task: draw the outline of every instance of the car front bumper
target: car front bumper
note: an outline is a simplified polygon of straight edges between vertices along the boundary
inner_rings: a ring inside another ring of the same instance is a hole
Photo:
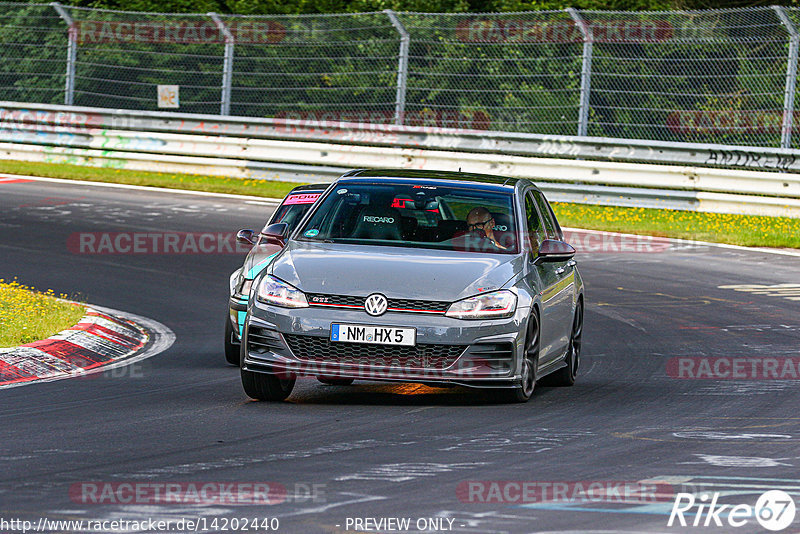
[[[369,380],[415,382],[460,385],[475,387],[514,387],[520,383],[520,365],[523,349],[524,335],[529,308],[518,308],[511,318],[486,320],[460,320],[439,315],[389,312],[379,317],[372,317],[361,309],[336,309],[317,307],[290,309],[275,307],[258,302],[253,304],[244,327],[244,339],[248,340],[243,368],[248,371],[285,375],[329,376]],[[332,323],[412,328],[416,328],[416,346],[412,349],[399,349],[395,346],[356,344],[329,341]],[[320,350],[306,350],[308,346],[320,347]],[[443,353],[449,354],[446,358],[435,355]]]
[[[247,297],[235,294],[229,297],[229,321],[231,322],[232,330],[232,336],[231,343],[236,344],[240,344],[248,307],[248,302]]]

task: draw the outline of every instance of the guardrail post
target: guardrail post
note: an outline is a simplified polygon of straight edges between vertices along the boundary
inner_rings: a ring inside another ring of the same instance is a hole
[[[790,36],[786,75],[784,104],[781,137],[781,147],[786,148],[791,148],[791,141],[793,125],[794,105],[797,73],[798,53],[800,49],[800,34],[782,6],[772,6],[784,27],[786,28]]]
[[[77,49],[77,32],[72,18],[63,6],[57,2],[52,2],[51,5],[68,26],[67,61],[65,79],[65,90],[64,105],[73,105],[74,100],[75,68]]]
[[[591,77],[591,68],[593,49],[593,33],[592,29],[578,11],[573,8],[567,8],[566,11],[571,17],[581,32],[583,39],[581,82],[578,127],[577,136],[587,136],[588,132],[588,122],[590,99]]]
[[[225,38],[224,58],[223,65],[223,74],[221,94],[221,102],[220,115],[226,116],[230,114],[234,51],[234,42],[235,40],[233,35],[217,13],[209,12],[207,14],[214,22]]]
[[[410,40],[410,35],[394,11],[388,9],[383,11],[389,18],[394,27],[400,35],[399,59],[397,73],[397,80],[396,103],[394,121],[396,125],[402,125],[404,120],[408,70],[408,60]]]

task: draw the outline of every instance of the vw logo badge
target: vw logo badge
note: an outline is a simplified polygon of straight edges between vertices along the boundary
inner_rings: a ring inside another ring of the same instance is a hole
[[[380,294],[376,293],[366,297],[364,306],[367,313],[373,316],[379,316],[386,312],[388,305],[387,298]]]

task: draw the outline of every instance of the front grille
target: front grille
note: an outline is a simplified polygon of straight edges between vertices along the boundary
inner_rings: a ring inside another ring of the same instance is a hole
[[[247,337],[248,349],[250,352],[259,353],[275,352],[276,350],[285,349],[278,332],[264,328],[251,325],[249,328]]]
[[[415,368],[434,369],[445,369],[453,364],[464,351],[466,347],[457,345],[421,344],[414,347],[378,345],[371,344],[332,342],[328,338],[291,334],[283,334],[290,349],[298,359],[318,363],[332,363],[348,365],[380,366],[401,369]]]
[[[400,299],[388,298],[388,311],[395,311],[413,313],[423,313],[428,312],[445,313],[450,305],[450,302],[407,299]],[[307,294],[308,300],[310,306],[354,307],[363,308],[366,297],[339,295],[317,294]]]
[[[401,299],[388,299],[388,309],[407,311],[429,311],[441,313],[445,313],[451,303],[448,302]]]

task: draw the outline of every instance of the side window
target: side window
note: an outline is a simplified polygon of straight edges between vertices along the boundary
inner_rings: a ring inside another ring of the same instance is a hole
[[[538,191],[534,191],[533,194],[539,207],[539,211],[544,219],[544,224],[549,238],[561,240],[563,237],[560,229],[551,208],[545,199],[542,193]]]
[[[530,193],[525,196],[525,205],[528,236],[531,248],[534,253],[538,252],[539,245],[545,238],[545,231],[540,217]]]

